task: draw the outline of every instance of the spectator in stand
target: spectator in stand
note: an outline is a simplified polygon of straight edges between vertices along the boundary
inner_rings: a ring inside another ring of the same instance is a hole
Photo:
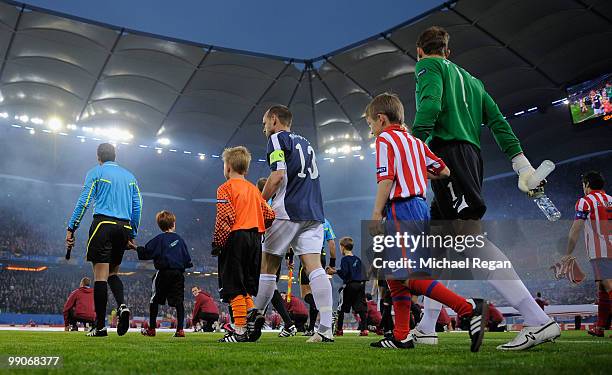
[[[502,332],[506,329],[505,325],[500,325],[504,318],[501,312],[491,303],[489,303],[489,315],[487,324],[489,331],[494,332]]]
[[[541,292],[537,292],[536,298],[535,300],[536,302],[544,312],[545,309],[545,306],[547,306],[549,305],[548,301],[543,298]]]
[[[64,305],[63,312],[64,317],[65,331],[78,331],[78,322],[92,325],[96,318],[93,297],[93,291],[90,287],[90,279],[86,277],[81,279],[80,287],[72,292]]]
[[[309,312],[304,303],[298,296],[292,295],[290,302],[287,302],[287,293],[281,293],[286,308],[298,331],[299,332],[305,332],[305,324],[308,320]]]
[[[195,303],[192,315],[192,323],[194,328],[194,332],[200,330],[203,332],[214,332],[214,323],[219,321],[219,308],[210,294],[202,289],[198,286],[192,286],[192,293],[195,298]]]

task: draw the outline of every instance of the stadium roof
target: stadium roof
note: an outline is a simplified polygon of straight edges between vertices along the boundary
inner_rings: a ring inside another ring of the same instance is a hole
[[[132,133],[135,141],[145,143],[164,137],[183,147],[210,154],[219,153],[225,145],[245,144],[260,155],[265,145],[261,132],[261,118],[267,106],[278,103],[288,105],[294,113],[294,130],[309,138],[319,147],[328,147],[341,141],[361,144],[367,141],[368,129],[363,117],[363,109],[372,96],[384,91],[398,92],[406,105],[408,120],[414,117],[414,92],[415,40],[420,31],[432,25],[444,26],[451,35],[451,59],[481,79],[506,114],[531,106],[542,108],[565,95],[564,86],[605,72],[612,64],[612,50],[606,47],[612,38],[612,2],[591,0],[503,1],[465,0],[449,2],[391,29],[323,56],[308,59],[266,55],[177,40],[86,20],[6,0],[0,3],[0,111],[40,126],[64,124],[77,135],[87,130],[115,128]]]

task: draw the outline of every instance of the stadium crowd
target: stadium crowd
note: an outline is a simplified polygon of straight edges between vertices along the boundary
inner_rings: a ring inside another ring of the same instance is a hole
[[[81,278],[85,276],[91,277],[89,270],[82,269],[74,270],[75,267],[63,267],[37,272],[11,271],[4,270],[0,271],[0,299],[0,312],[43,314],[61,314],[63,306],[68,296],[74,289],[78,288]],[[132,311],[134,316],[148,316],[151,293],[151,284],[152,272],[137,272],[131,275],[122,276],[124,283],[126,300]],[[185,309],[189,313],[193,310],[194,298],[190,290],[192,285],[199,285],[202,289],[207,290],[216,296],[217,282],[216,277],[200,277],[186,276]],[[174,314],[173,309],[163,305],[159,312],[159,317]],[[108,304],[108,314],[115,307],[114,301]],[[108,301],[113,301],[111,296]]]

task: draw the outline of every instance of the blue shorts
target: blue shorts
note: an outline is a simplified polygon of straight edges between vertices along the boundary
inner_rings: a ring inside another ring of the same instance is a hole
[[[594,276],[595,280],[598,281],[609,279],[612,279],[612,258],[597,258],[589,260],[593,268]]]
[[[424,236],[429,233],[430,215],[430,211],[425,199],[418,197],[408,198],[410,199],[389,201],[386,206],[387,213],[385,229],[387,235],[394,235],[398,232],[403,234],[406,233],[414,238],[425,240]],[[419,277],[432,274],[430,269],[425,267],[421,264],[421,259],[428,259],[430,256],[430,249],[422,244],[417,244],[416,246],[385,248],[384,259],[390,261],[399,261],[403,259],[411,261],[409,268],[389,270],[385,270],[385,274],[392,279],[405,280],[411,277],[411,274],[419,273]]]

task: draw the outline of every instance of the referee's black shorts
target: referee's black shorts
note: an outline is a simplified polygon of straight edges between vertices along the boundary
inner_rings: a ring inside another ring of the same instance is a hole
[[[435,195],[431,208],[431,220],[453,220],[457,219],[470,220],[478,220],[482,218],[487,210],[482,194],[483,172],[483,163],[480,151],[476,146],[470,143],[454,141],[450,142],[434,139],[430,145],[430,149],[443,160],[450,170],[450,175],[449,179],[432,180],[431,185]]]
[[[125,249],[127,248],[127,243],[132,230],[129,221],[114,218],[102,215],[95,215],[89,231],[89,237],[87,247],[86,260],[93,263],[100,263],[121,264]]]
[[[161,305],[165,305],[167,300],[168,306],[175,307],[184,303],[184,283],[185,279],[183,270],[173,269],[163,269],[158,271],[153,275],[152,286],[153,294],[149,302]]]
[[[351,312],[351,307],[355,313],[367,312],[367,304],[365,294],[365,281],[351,281],[344,286],[340,294],[340,299],[339,303],[341,312],[347,313]]]
[[[255,229],[252,230],[236,230],[229,235],[226,245],[222,250],[218,257],[219,283],[219,289],[221,297],[224,301],[228,302],[237,295],[247,295],[256,296],[258,290],[261,260],[261,234]]]

